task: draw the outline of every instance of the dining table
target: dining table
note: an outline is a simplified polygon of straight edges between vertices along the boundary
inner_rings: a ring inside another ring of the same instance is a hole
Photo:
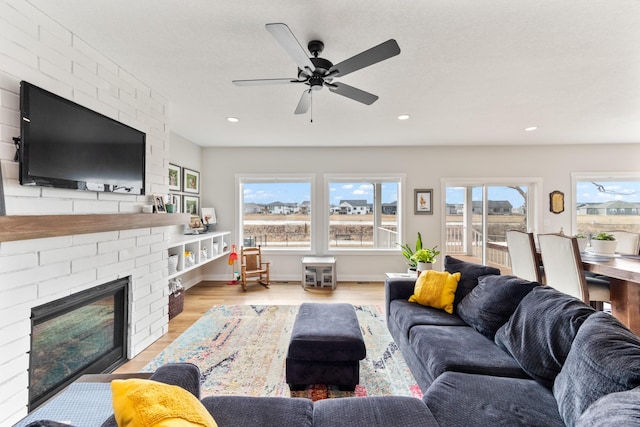
[[[610,300],[612,315],[614,316],[637,335],[640,335],[640,256],[636,255],[627,255],[605,256],[582,254],[581,259],[584,270],[610,278]]]

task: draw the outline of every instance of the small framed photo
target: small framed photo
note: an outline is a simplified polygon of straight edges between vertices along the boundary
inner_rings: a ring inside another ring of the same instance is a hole
[[[217,220],[215,210],[214,208],[207,208],[203,207],[202,209],[201,207],[201,217],[205,225],[212,225],[217,224]]]
[[[183,168],[183,192],[190,193],[199,194],[200,180],[200,175],[198,171],[190,170],[192,169]]]
[[[433,214],[433,189],[414,189],[414,214]]]
[[[164,197],[165,196],[161,195],[154,194],[153,196],[154,206],[156,213],[166,213],[166,209]]]
[[[193,215],[198,216],[200,211],[199,206],[199,197],[184,195],[183,198],[183,212]]]
[[[173,164],[169,164],[168,170],[169,186],[169,190],[176,191],[181,191],[181,167]]]

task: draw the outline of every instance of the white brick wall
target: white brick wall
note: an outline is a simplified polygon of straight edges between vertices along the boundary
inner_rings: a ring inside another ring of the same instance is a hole
[[[168,162],[169,130],[167,100],[153,88],[149,87],[75,35],[47,17],[24,0],[0,0],[0,162],[8,215],[141,212],[141,205],[150,202],[150,196],[135,196],[73,191],[38,187],[21,187],[18,182],[18,164],[12,160],[15,152],[12,137],[19,136],[19,82],[25,80],[147,133],[147,155],[146,194],[168,192],[166,169]],[[3,321],[0,332],[0,425],[11,425],[26,415],[30,316],[30,308],[121,277],[131,276],[130,302],[129,357],[134,356],[167,332],[168,315],[165,270],[168,233],[165,227],[149,228],[0,243],[0,308]]]

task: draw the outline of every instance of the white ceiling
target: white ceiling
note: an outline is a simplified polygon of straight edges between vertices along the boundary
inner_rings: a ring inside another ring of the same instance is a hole
[[[640,0],[631,0],[287,0],[255,1],[173,0],[27,0],[169,100],[171,130],[202,146],[293,146],[504,145],[599,143],[640,143]],[[303,89],[300,85],[237,87],[230,82],[235,79],[283,78],[296,77],[296,65],[264,27],[265,23],[286,22],[304,48],[311,39],[320,39],[326,44],[322,56],[337,63],[393,37],[402,49],[400,55],[345,76],[340,81],[380,96],[370,107],[325,90],[313,94],[313,117],[293,114]],[[411,114],[409,121],[398,121],[399,114]],[[236,124],[225,121],[230,115],[241,119]],[[536,132],[524,132],[528,126],[539,126]]]

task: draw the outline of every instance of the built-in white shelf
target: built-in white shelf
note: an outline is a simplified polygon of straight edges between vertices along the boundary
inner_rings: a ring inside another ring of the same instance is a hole
[[[170,279],[181,275],[189,271],[221,258],[230,253],[230,231],[218,231],[194,235],[181,235],[171,236],[169,242],[168,253],[169,257],[168,264],[169,271],[168,278]],[[176,271],[172,273],[171,260],[174,260],[176,267]],[[192,253],[187,257],[186,252]]]

